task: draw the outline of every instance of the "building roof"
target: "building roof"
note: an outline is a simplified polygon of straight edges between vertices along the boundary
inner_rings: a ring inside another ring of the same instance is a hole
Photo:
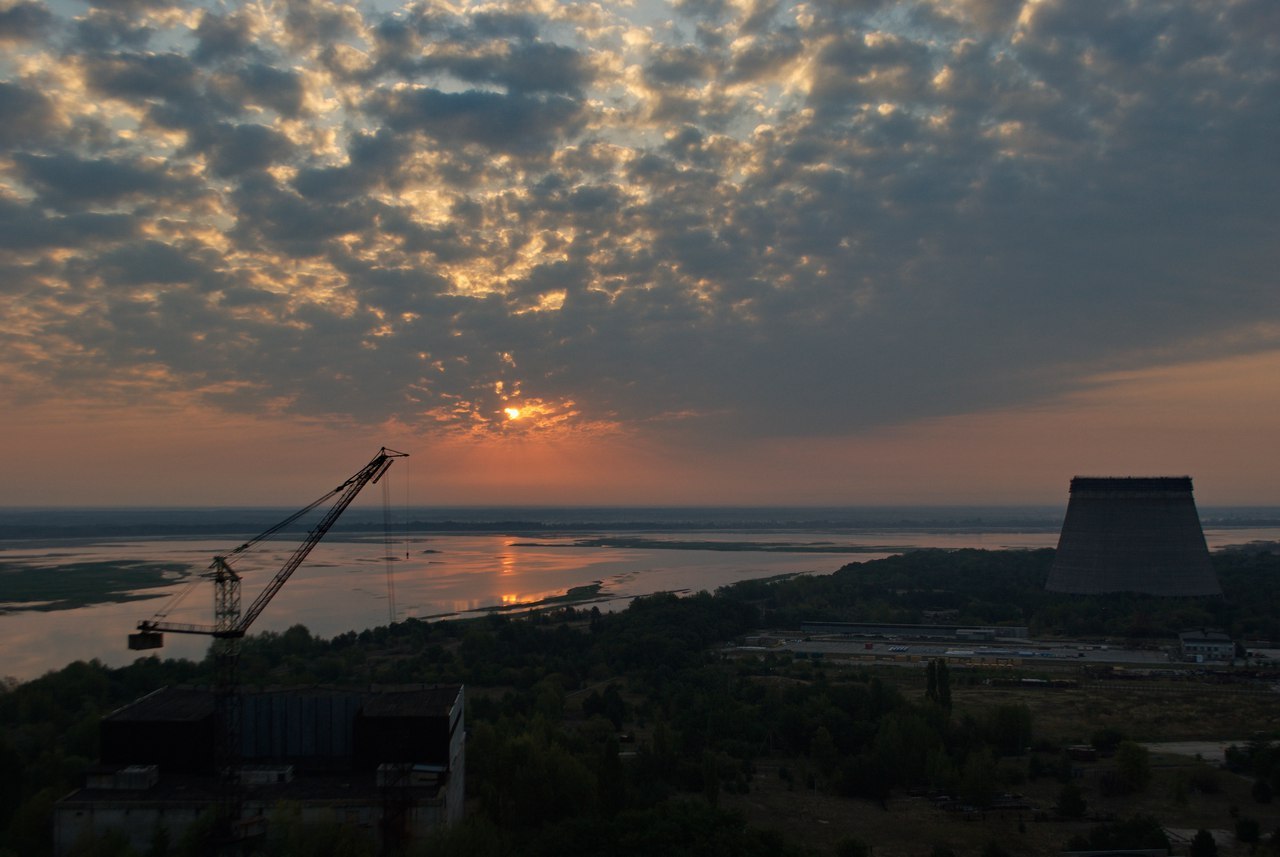
[[[368,717],[448,716],[458,699],[461,689],[459,685],[426,688],[374,690],[364,699],[363,714]]]
[[[1229,644],[1233,642],[1232,638],[1223,631],[1215,630],[1196,629],[1181,632],[1178,637],[1183,643],[1192,642],[1216,642]]]
[[[104,717],[105,721],[120,722],[142,721],[149,722],[195,722],[211,717],[215,711],[215,697],[212,691],[205,688],[181,687],[165,687],[139,698]]]
[[[333,687],[282,687],[242,689],[242,697],[261,699],[285,697],[314,699],[350,700],[351,705],[360,707],[365,715],[375,717],[448,716],[461,694],[461,685],[398,685],[356,689]],[[104,720],[112,722],[195,722],[211,717],[215,712],[216,694],[208,687],[165,687],[139,698],[106,716]]]

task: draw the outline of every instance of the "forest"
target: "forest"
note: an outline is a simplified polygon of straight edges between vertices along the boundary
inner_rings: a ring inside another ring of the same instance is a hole
[[[1134,640],[1168,638],[1187,627],[1220,626],[1238,637],[1280,640],[1280,557],[1264,550],[1220,552],[1213,559],[1226,596],[1219,600],[1154,599],[1128,595],[1080,598],[1042,591],[1053,551],[920,551],[843,568],[833,574],[750,581],[710,593],[644,596],[619,613],[562,605],[529,614],[432,623],[414,620],[321,640],[301,626],[246,638],[240,660],[246,684],[462,683],[468,688],[467,820],[411,847],[407,855],[838,855],[897,853],[932,855],[1041,853],[1043,835],[1026,834],[1021,810],[1014,831],[974,846],[907,830],[894,845],[856,835],[804,835],[762,823],[747,809],[766,781],[784,797],[882,812],[905,796],[944,796],[973,811],[989,812],[1035,781],[1054,784],[1050,815],[1076,821],[1048,834],[1057,850],[1099,842],[1110,847],[1163,847],[1159,823],[1140,812],[1092,819],[1084,807],[1149,789],[1150,765],[1136,738],[1116,729],[1049,735],[1025,701],[978,693],[984,677],[932,661],[916,672],[836,667],[773,653],[727,658],[721,645],[763,628],[787,629],[809,620],[919,622],[925,611],[956,611],[951,622],[1028,625],[1036,636],[1082,636]],[[120,669],[79,661],[29,682],[5,681],[0,707],[0,856],[35,857],[51,853],[51,810],[97,758],[98,720],[105,713],[161,686],[209,682],[212,664],[150,657]],[[374,855],[372,840],[340,824],[304,825],[289,806],[280,806],[258,851],[263,854]],[[1236,810],[1257,848],[1277,848],[1268,805],[1280,782],[1280,756],[1271,733],[1236,751],[1235,770],[1250,782],[1257,811]],[[1065,754],[1068,738],[1098,743],[1114,755],[1095,791],[1083,794]],[[159,831],[143,857],[207,854],[199,829],[173,839]],[[124,841],[105,837],[76,844],[78,857],[122,857],[135,854]]]

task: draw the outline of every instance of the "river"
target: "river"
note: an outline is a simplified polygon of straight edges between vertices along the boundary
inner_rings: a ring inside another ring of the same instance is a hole
[[[776,575],[829,573],[849,563],[876,559],[914,548],[1025,549],[1056,546],[1058,532],[1052,527],[1010,528],[980,525],[966,528],[739,529],[661,529],[513,535],[487,532],[394,535],[388,543],[383,537],[347,535],[322,542],[265,609],[251,631],[282,631],[299,622],[321,637],[388,624],[392,617],[444,621],[497,609],[523,609],[543,599],[561,597],[574,588],[599,584],[596,594],[574,604],[621,610],[633,597],[664,591],[708,591],[739,581]],[[10,609],[0,614],[5,653],[0,675],[26,680],[79,659],[96,658],[113,667],[127,664],[140,654],[126,649],[126,636],[183,590],[189,593],[166,617],[171,622],[211,623],[213,584],[189,573],[185,580],[147,591],[158,596],[124,603],[98,603],[63,610]],[[135,561],[183,564],[195,573],[236,543],[222,538],[81,538],[0,541],[0,567],[37,566],[53,574],[69,563]],[[243,602],[247,606],[285,562],[295,543],[279,541],[236,568],[243,575]],[[1280,540],[1280,527],[1205,527],[1210,549],[1257,540]],[[200,659],[209,645],[206,637],[166,634],[163,656]],[[576,541],[614,538],[611,546],[580,546]],[[0,602],[4,602],[4,577],[0,573]]]

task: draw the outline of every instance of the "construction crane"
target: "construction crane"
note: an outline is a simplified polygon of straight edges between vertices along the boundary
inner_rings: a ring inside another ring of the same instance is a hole
[[[212,636],[215,668],[217,733],[215,763],[227,786],[229,795],[222,808],[222,822],[233,823],[238,814],[239,706],[237,702],[239,643],[253,623],[364,487],[380,481],[395,460],[408,454],[383,447],[371,461],[340,485],[297,512],[224,555],[216,556],[202,577],[212,579],[214,586],[214,624],[207,625],[170,622],[165,618],[185,592],[150,619],[137,622],[137,632],[129,635],[128,646],[136,651],[162,647],[164,632]],[[241,578],[232,565],[235,559],[258,543],[272,536],[327,503],[331,504],[320,520],[310,531],[263,590],[242,614],[240,607]]]
[[[248,629],[364,487],[379,482],[396,458],[408,457],[403,453],[383,447],[375,457],[355,474],[322,497],[225,555],[216,556],[204,576],[213,580],[215,590],[214,625],[204,625],[169,622],[162,618],[171,607],[149,620],[141,620],[137,626],[138,632],[129,636],[129,649],[141,650],[162,647],[163,632],[205,635],[220,640],[236,640],[245,636]],[[258,543],[270,537],[332,499],[332,505],[245,612],[240,611],[240,577],[232,567],[231,561]]]

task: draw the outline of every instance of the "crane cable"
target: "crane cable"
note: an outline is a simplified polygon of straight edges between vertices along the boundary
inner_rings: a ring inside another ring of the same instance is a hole
[[[389,475],[381,481],[382,492],[384,557],[388,593],[389,623],[394,625],[396,618],[395,587],[394,582],[392,548],[392,542],[390,530],[390,509],[391,501],[390,480]]]
[[[208,568],[213,570],[219,558],[226,562],[232,557],[240,555],[256,544],[271,536],[327,501],[346,488],[352,480],[350,479],[257,536],[243,543],[222,557],[218,557]],[[185,587],[164,604],[153,616],[153,620],[165,619],[203,580],[210,576],[209,571],[198,575]]]

